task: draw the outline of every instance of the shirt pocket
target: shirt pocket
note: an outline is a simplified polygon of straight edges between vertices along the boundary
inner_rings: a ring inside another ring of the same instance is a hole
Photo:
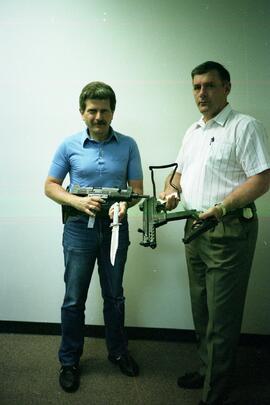
[[[226,142],[222,142],[224,143],[214,145],[214,144],[211,145],[210,150],[208,157],[208,163],[212,168],[217,170],[220,171],[224,171],[230,166],[235,164],[236,160],[236,156],[235,145],[231,143]]]

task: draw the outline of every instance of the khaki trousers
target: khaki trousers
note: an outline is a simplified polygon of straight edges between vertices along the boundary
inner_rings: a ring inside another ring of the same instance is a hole
[[[234,363],[236,350],[240,333],[245,300],[248,283],[256,242],[258,230],[258,221],[255,213],[252,219],[248,220],[230,215],[224,217],[214,229],[200,236],[186,246],[186,258],[188,269],[193,320],[198,340],[198,351],[201,362],[200,373],[205,376],[202,400],[210,404],[215,400],[223,395],[227,388],[228,382]],[[192,224],[192,220],[188,220],[184,232],[188,233]]]

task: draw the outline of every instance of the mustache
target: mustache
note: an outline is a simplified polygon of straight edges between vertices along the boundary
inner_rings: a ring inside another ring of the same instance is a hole
[[[96,125],[105,125],[108,123],[106,121],[102,120],[95,120],[94,123]]]

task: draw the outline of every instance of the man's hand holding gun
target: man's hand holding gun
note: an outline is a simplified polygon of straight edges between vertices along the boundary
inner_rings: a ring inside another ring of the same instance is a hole
[[[103,198],[95,195],[83,197],[75,196],[76,197],[73,201],[72,205],[75,209],[84,213],[92,217],[95,217],[96,213],[101,211],[102,209],[102,205],[107,201]],[[125,201],[120,201],[119,204],[119,220],[123,219],[126,214],[128,206],[128,203]],[[111,219],[113,219],[114,208],[113,204],[109,209],[108,214]]]
[[[159,194],[160,200],[166,202],[166,206],[165,204],[166,210],[170,211],[176,208],[180,200],[179,196],[178,196],[177,192],[173,192],[169,194],[164,193],[166,192],[162,192]]]
[[[71,206],[77,210],[92,217],[93,217],[97,214],[95,213],[101,211],[101,206],[105,201],[105,200],[98,196],[87,196],[83,197],[76,195],[74,195]]]

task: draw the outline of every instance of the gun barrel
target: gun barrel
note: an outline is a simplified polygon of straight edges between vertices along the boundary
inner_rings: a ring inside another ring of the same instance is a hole
[[[146,199],[150,197],[149,195],[140,194],[136,193],[132,193],[131,195],[131,199]]]

